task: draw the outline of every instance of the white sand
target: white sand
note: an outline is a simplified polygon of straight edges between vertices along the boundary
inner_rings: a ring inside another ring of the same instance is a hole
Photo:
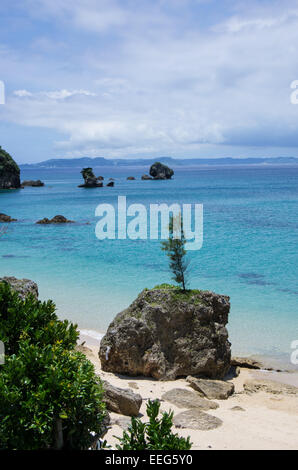
[[[235,385],[235,394],[227,400],[215,400],[219,405],[218,409],[208,411],[208,414],[218,417],[223,421],[223,425],[214,430],[200,431],[189,429],[174,429],[181,436],[190,436],[193,443],[193,449],[277,449],[298,449],[298,396],[278,395],[262,392],[248,394],[243,391],[243,383],[247,380],[253,378],[269,379],[298,386],[298,374],[264,372],[241,369],[240,375],[232,380]],[[129,388],[142,396],[143,402],[140,412],[145,415],[147,399],[161,398],[163,393],[174,388],[183,388],[191,390],[185,379],[164,382],[146,378],[121,376],[101,371],[100,363],[97,353],[100,346],[92,344],[86,344],[89,349],[85,353],[95,366],[96,370],[102,378],[114,385],[123,388]],[[123,429],[117,425],[113,425],[105,437],[109,444],[114,446],[117,441],[113,436],[122,436]],[[184,410],[162,400],[161,411],[173,410],[175,414],[179,413]],[[245,411],[236,411],[231,409],[236,406],[240,406]],[[119,416],[111,412],[111,417]]]

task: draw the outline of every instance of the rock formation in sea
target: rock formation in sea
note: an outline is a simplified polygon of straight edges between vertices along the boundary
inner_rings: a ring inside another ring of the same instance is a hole
[[[142,175],[141,179],[144,180],[151,180],[154,179],[149,176],[150,175],[145,174],[143,175]]]
[[[129,176],[128,175],[127,180],[135,180],[135,177],[131,176]]]
[[[150,170],[150,174],[153,178],[154,179],[160,180],[169,179],[174,175],[174,171],[172,169],[165,165],[159,162],[155,162],[151,167]]]
[[[0,189],[17,189],[21,187],[20,180],[20,170],[18,166],[11,156],[0,146]]]
[[[56,215],[51,219],[45,218],[40,220],[35,223],[38,224],[46,224],[44,225],[53,224],[61,224],[70,223],[74,223],[74,221],[66,219],[64,216],[60,215]]]
[[[1,213],[0,214],[0,223],[6,223],[15,222],[18,220],[13,218],[12,218],[9,216],[5,214]]]
[[[114,181],[109,181],[106,186],[109,187],[114,187],[115,184]]]
[[[77,186],[79,187],[86,188],[103,187],[103,181],[102,183],[103,178],[102,176],[98,177],[95,176],[92,168],[84,168],[81,172],[82,175],[84,180],[84,184]]]
[[[39,293],[38,292],[38,287],[36,283],[31,280],[27,279],[18,279],[14,277],[0,277],[0,282],[5,282],[9,284],[12,290],[16,291],[22,299],[26,299],[25,298],[28,294],[32,294],[35,296],[34,297],[38,298]]]
[[[44,183],[40,180],[26,180],[21,183],[22,188],[23,187],[43,187],[44,185]]]
[[[103,370],[110,372],[134,376],[142,375],[164,380],[173,380],[178,377],[193,375],[209,378],[223,378],[230,368],[231,351],[226,327],[230,308],[229,297],[208,291],[201,291],[195,290],[183,292],[179,289],[169,286],[161,286],[151,290],[145,289],[127,309],[119,313],[110,325],[101,342],[99,354]]]

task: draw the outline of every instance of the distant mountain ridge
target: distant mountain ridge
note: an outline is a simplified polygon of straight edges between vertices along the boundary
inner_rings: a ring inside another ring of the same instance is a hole
[[[142,166],[146,167],[151,166],[154,162],[159,161],[173,167],[194,166],[219,166],[224,165],[228,166],[251,165],[298,165],[298,158],[294,157],[258,158],[234,158],[230,157],[216,158],[204,158],[182,159],[177,159],[170,157],[161,157],[141,159],[107,159],[103,157],[97,157],[93,158],[87,157],[69,159],[65,158],[57,159],[50,159],[42,162],[30,164],[21,164],[19,165],[21,169],[32,169],[37,168],[52,169],[59,168],[63,169],[72,168],[79,168],[90,167],[94,168],[103,167],[109,167],[113,166],[122,167]]]

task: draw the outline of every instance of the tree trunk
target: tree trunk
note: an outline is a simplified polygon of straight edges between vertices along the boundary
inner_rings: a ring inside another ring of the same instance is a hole
[[[57,450],[61,450],[63,447],[64,443],[63,436],[62,421],[60,418],[56,418],[55,421],[55,425],[54,444],[54,449]]]

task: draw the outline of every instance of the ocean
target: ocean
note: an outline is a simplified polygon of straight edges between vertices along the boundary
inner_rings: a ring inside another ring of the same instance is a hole
[[[102,203],[117,204],[118,195],[127,196],[127,203],[142,203],[147,207],[152,203],[195,203],[204,205],[204,241],[201,250],[189,252],[190,268],[189,282],[191,288],[212,290],[230,296],[231,306],[228,328],[234,354],[250,354],[281,358],[289,362],[292,341],[298,340],[298,294],[297,275],[298,257],[297,246],[298,224],[298,167],[261,167],[240,168],[194,168],[176,169],[174,179],[165,181],[141,181],[140,176],[149,169],[108,167],[94,169],[96,174],[115,179],[115,188],[82,189],[77,187],[82,181],[79,169],[22,170],[22,179],[42,179],[46,187],[0,192],[0,211],[18,219],[17,223],[9,224],[7,233],[0,237],[0,276],[13,276],[32,279],[38,283],[41,299],[54,299],[59,316],[77,323],[82,330],[103,333],[115,315],[130,304],[143,288],[171,282],[167,256],[160,250],[160,241],[142,240],[98,240],[95,235],[95,228],[98,218],[94,216],[97,205]],[[51,218],[57,214],[61,214],[77,224],[54,226],[35,225],[36,220],[46,217]],[[136,181],[127,181],[126,176],[136,176]]]

